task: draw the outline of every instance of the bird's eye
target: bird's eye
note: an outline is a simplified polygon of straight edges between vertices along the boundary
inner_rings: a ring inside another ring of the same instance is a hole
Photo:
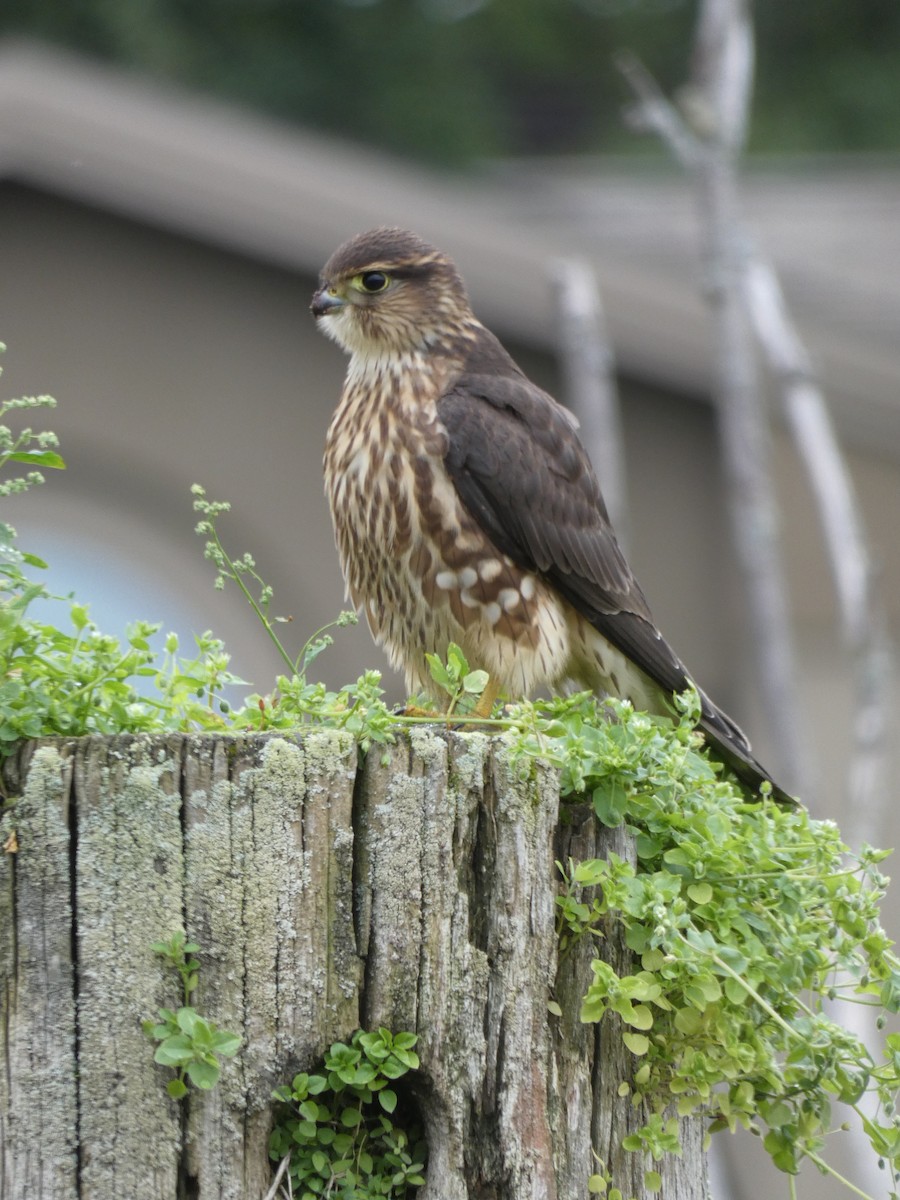
[[[358,277],[360,289],[370,294],[374,294],[385,290],[390,282],[390,278],[385,272],[372,270],[372,271],[365,272]]]

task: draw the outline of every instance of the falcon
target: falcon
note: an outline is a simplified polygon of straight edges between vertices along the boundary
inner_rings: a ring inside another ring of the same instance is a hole
[[[437,696],[424,653],[445,656],[450,642],[460,645],[471,668],[488,671],[490,681],[480,712],[486,713],[499,693],[512,700],[542,689],[586,689],[627,699],[639,710],[668,715],[673,697],[694,682],[656,626],[645,598],[615,538],[597,480],[571,413],[528,379],[495,337],[473,314],[461,276],[449,257],[408,230],[381,228],[355,236],[335,251],[324,267],[310,308],[318,327],[350,355],[343,392],[328,431],[324,459],[325,485],[348,596],[365,614],[374,638],[405,677],[408,690]],[[768,780],[778,800],[789,799],[755,758],[741,729],[701,692],[701,728],[714,750],[752,791]]]

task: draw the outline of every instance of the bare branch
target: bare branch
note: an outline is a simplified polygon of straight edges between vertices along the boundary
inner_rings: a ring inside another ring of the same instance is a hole
[[[718,387],[724,444],[737,539],[757,636],[764,658],[762,667],[768,704],[778,726],[797,712],[790,686],[790,645],[786,591],[775,548],[777,523],[768,471],[767,435],[746,326],[749,318],[754,335],[781,387],[786,416],[813,490],[825,534],[845,635],[855,655],[856,693],[855,752],[850,772],[850,795],[857,811],[857,836],[875,840],[879,819],[876,808],[887,743],[887,717],[892,680],[892,654],[864,527],[828,410],[804,346],[790,319],[774,268],[749,247],[739,213],[734,165],[745,136],[754,54],[749,0],[703,0],[698,18],[691,85],[679,95],[683,116],[662,93],[652,76],[633,56],[619,56],[618,65],[638,100],[631,122],[656,133],[698,184],[711,300],[719,328]],[[798,761],[804,758],[796,729],[781,740],[781,753]]]
[[[782,291],[773,267],[757,253],[747,256],[744,268],[744,289],[756,336],[780,384],[786,412],[798,448],[810,478],[824,528],[845,634],[854,646],[862,639],[868,618],[871,567],[865,537],[853,489],[821,391],[814,377],[811,361],[787,312]]]
[[[753,29],[747,0],[705,0],[699,11],[693,53],[691,99],[694,108],[702,104],[707,117],[703,125],[721,148],[733,154],[739,153],[745,138],[755,59]]]
[[[560,314],[559,330],[561,361],[568,404],[579,420],[582,436],[596,468],[609,515],[621,543],[627,542],[624,454],[618,397],[615,383],[614,362],[595,270],[582,260],[562,259],[553,264],[552,271]]]
[[[849,792],[854,814],[854,836],[858,841],[877,842],[882,821],[883,788],[892,684],[892,654],[886,618],[864,525],[853,486],[822,391],[815,378],[810,358],[790,317],[774,267],[755,252],[746,258],[744,273],[745,294],[757,338],[781,387],[784,408],[797,449],[806,469],[822,523],[845,637],[854,654],[855,692],[854,755],[849,774]]]
[[[660,89],[656,81],[641,61],[629,51],[616,55],[615,63],[634,93],[636,103],[625,115],[630,126],[642,132],[651,132],[659,136],[683,167],[691,171],[698,168],[704,148],[677,110]]]
[[[708,292],[716,327],[715,350],[720,429],[733,531],[744,581],[761,689],[769,716],[780,772],[797,791],[809,793],[810,774],[799,726],[799,711],[794,688],[795,669],[786,584],[780,550],[779,525],[771,468],[772,456],[771,440],[757,373],[752,334],[740,292],[739,264],[735,259],[735,227],[729,193],[729,180],[712,177],[702,191],[708,212],[707,231],[712,283]]]
[[[778,521],[770,469],[771,451],[767,423],[759,388],[752,337],[742,292],[743,246],[734,163],[743,141],[752,80],[753,52],[752,28],[745,0],[703,0],[698,18],[692,82],[684,97],[691,125],[665,98],[648,72],[634,58],[619,59],[619,65],[636,96],[643,127],[654,129],[691,174],[697,186],[708,284],[707,292],[716,328],[716,391],[732,525],[744,582],[762,692],[781,774],[798,790],[808,790],[809,768],[799,726],[799,711],[794,692],[794,661],[785,578],[779,550]]]

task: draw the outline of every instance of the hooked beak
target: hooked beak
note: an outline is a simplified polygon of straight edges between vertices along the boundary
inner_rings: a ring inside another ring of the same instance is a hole
[[[346,301],[333,292],[326,288],[322,288],[313,294],[310,310],[313,316],[319,318],[345,306]]]

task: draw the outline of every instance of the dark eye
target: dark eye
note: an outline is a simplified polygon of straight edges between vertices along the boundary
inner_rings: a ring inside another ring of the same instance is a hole
[[[388,286],[390,279],[388,275],[381,271],[369,271],[362,274],[360,278],[360,282],[363,290],[371,294],[381,292]]]

